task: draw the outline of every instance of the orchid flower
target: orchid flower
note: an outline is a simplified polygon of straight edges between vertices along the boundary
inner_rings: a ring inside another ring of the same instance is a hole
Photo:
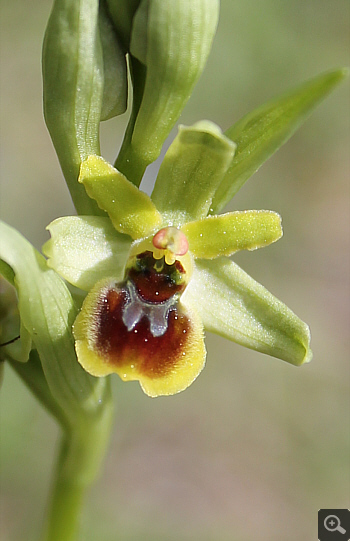
[[[90,156],[81,165],[79,181],[108,217],[86,216],[59,218],[48,226],[52,237],[43,248],[49,259],[47,264],[73,285],[89,292],[73,327],[77,357],[84,369],[95,377],[116,373],[124,380],[139,380],[144,391],[152,397],[177,393],[188,387],[202,370],[205,360],[204,330],[215,332],[243,345],[299,365],[311,359],[309,328],[294,313],[231,261],[230,256],[239,250],[253,250],[277,241],[282,235],[280,215],[271,211],[260,210],[211,214],[211,203],[232,162],[236,146],[217,126],[207,120],[188,128],[182,127],[166,154],[159,171],[151,198],[127,180],[125,176],[99,156]]]

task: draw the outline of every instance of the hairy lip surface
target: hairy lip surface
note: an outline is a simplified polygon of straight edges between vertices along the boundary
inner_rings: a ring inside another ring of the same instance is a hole
[[[144,315],[130,332],[123,322],[122,315],[128,300],[128,293],[126,287],[110,289],[101,296],[98,303],[95,337],[95,346],[105,362],[121,370],[123,366],[131,367],[130,363],[134,363],[135,371],[145,376],[152,377],[164,377],[175,368],[186,346],[187,338],[191,330],[191,324],[189,318],[181,312],[178,306],[171,307],[167,316],[168,324],[166,332],[161,336],[152,336],[148,319]]]

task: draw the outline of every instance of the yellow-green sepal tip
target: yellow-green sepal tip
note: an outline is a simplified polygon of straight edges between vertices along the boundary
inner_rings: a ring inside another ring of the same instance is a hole
[[[128,181],[126,177],[100,156],[92,155],[87,158],[81,165],[79,178],[79,182],[83,184],[89,196],[95,200],[100,208],[107,212],[115,228],[120,232],[130,235],[134,240],[146,236],[156,229],[162,223],[162,217],[147,194],[139,190],[135,185]]]

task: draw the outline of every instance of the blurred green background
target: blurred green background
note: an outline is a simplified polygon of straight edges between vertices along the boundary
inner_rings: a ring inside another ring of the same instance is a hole
[[[142,393],[137,383],[122,384],[118,377],[113,378],[116,407],[115,427],[105,466],[86,503],[81,541],[278,541],[309,541],[317,538],[317,509],[349,507],[349,349],[349,252],[350,209],[349,186],[349,85],[348,81],[324,102],[299,132],[247,183],[231,203],[229,209],[272,209],[283,216],[284,236],[278,243],[258,252],[238,254],[234,260],[311,325],[314,362],[300,369],[209,335],[207,367],[189,390],[173,397],[152,400]],[[208,65],[180,120],[186,125],[207,117],[226,129],[248,111],[302,81],[328,69],[349,64],[349,38],[350,4],[347,0],[222,0],[220,23]],[[56,217],[74,213],[43,119],[41,99],[41,44],[51,4],[48,0],[1,0],[1,147],[1,216],[39,247],[48,238],[44,227]],[[1,541],[37,541],[45,509],[58,434],[57,426],[39,406],[8,367],[1,393]],[[126,121],[126,115],[102,125],[103,156],[112,161],[120,144]],[[147,171],[147,182],[153,181],[157,163]]]

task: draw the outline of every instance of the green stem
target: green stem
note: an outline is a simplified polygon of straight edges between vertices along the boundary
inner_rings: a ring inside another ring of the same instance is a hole
[[[83,418],[79,424],[75,424],[69,431],[64,431],[62,436],[60,450],[53,483],[50,503],[43,537],[43,541],[76,541],[78,534],[81,515],[86,494],[94,481],[99,471],[109,438],[113,411],[110,391],[108,398],[101,407],[98,416]]]
[[[55,477],[48,516],[47,528],[44,537],[44,541],[74,541],[77,536],[84,499],[88,484],[76,480],[74,475],[68,477],[64,472],[67,462],[71,462],[72,448],[71,443],[67,437],[63,434]]]
[[[43,541],[73,541],[77,539],[80,519],[86,493],[94,481],[99,471],[109,439],[112,424],[113,406],[110,385],[110,379],[106,377],[106,387],[98,409],[91,410],[82,408],[81,415],[74,419],[68,417],[53,397],[46,381],[37,351],[32,349],[28,363],[21,363],[11,359],[7,354],[7,360],[36,397],[58,421],[63,431],[57,465],[53,481],[51,497],[44,533],[42,537]]]

